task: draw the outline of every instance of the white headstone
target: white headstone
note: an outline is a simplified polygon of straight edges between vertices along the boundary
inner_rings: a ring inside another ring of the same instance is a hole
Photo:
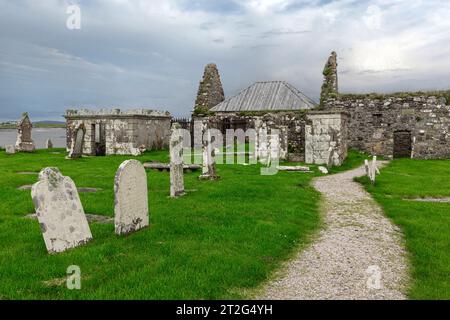
[[[46,247],[49,253],[58,253],[82,245],[92,239],[92,235],[75,184],[70,177],[63,176],[57,168],[44,168],[39,175],[39,181],[33,185],[31,193],[34,204]]]
[[[15,154],[16,150],[15,151],[15,146],[13,145],[6,145],[5,148],[6,154]]]
[[[148,195],[147,182],[147,175],[144,167],[139,161],[133,160],[127,160],[121,164],[116,174],[114,187],[115,195],[115,233],[120,235],[134,232],[149,225]]]
[[[318,169],[321,173],[326,174],[330,173],[329,172],[328,169],[322,166],[319,166]]]
[[[52,139],[47,139],[46,142],[46,147],[47,149],[51,149],[53,148],[53,144],[51,140]]]
[[[170,142],[170,197],[176,197],[180,196],[184,194],[184,187],[183,164],[183,132],[180,125],[177,123],[173,123],[172,128]]]
[[[219,178],[216,173],[216,169],[215,150],[213,144],[211,132],[208,128],[208,124],[205,120],[203,123],[203,159],[202,174],[199,178],[203,180],[215,180]]]

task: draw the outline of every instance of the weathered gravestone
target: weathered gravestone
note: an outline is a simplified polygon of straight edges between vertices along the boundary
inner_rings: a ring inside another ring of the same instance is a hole
[[[5,148],[6,154],[15,154],[16,151],[14,145],[6,145]]]
[[[220,179],[216,172],[215,150],[213,145],[213,141],[212,137],[211,132],[208,128],[208,124],[205,120],[203,123],[203,137],[202,141],[203,145],[203,159],[202,174],[198,179],[205,180],[213,180]]]
[[[46,142],[46,147],[47,149],[51,149],[53,148],[53,144],[51,140],[52,139],[47,139]]]
[[[22,152],[34,152],[35,150],[35,145],[33,140],[32,139],[31,134],[32,128],[32,124],[29,118],[28,113],[23,113],[20,122],[19,122],[17,127],[18,131],[18,134],[15,147],[17,151]]]
[[[127,160],[121,164],[116,174],[114,187],[115,195],[115,233],[119,235],[131,233],[149,225],[148,197],[147,180],[147,176],[144,167],[139,161],[133,160]]]
[[[183,131],[181,130],[181,126],[177,123],[173,123],[170,141],[170,197],[176,197],[180,196],[184,194],[184,178],[183,173],[184,169],[183,160]]]
[[[86,131],[86,130],[83,124],[79,126],[73,131],[73,132],[71,140],[71,146],[68,157],[70,159],[74,159],[79,158],[81,157],[83,153],[84,139]]]
[[[46,247],[49,253],[58,253],[81,245],[86,243],[93,238],[75,184],[70,177],[63,176],[57,168],[44,168],[39,175],[39,181],[33,185],[31,193],[34,204]]]

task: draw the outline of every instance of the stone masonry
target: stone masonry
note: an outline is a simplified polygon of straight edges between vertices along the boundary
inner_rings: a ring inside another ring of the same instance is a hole
[[[140,109],[125,111],[118,109],[94,111],[83,109],[78,110],[68,110],[65,117],[67,122],[67,146],[68,150],[73,149],[73,143],[77,140],[76,134],[77,129],[83,124],[84,132],[82,147],[82,155],[139,155],[145,150],[160,149],[167,148],[169,144],[171,115],[167,112]]]
[[[375,155],[379,155],[391,158],[395,156],[405,156],[418,159],[437,159],[450,157],[450,108],[445,99],[431,95],[406,94],[402,96],[388,95],[384,96],[344,95],[337,99],[330,99],[325,107],[334,109],[338,108],[344,110],[350,114],[348,129],[349,133],[349,147]]]
[[[326,101],[330,98],[336,97],[338,93],[338,86],[337,63],[337,54],[333,51],[328,59],[326,63],[323,71],[324,81],[321,90],[320,103],[322,107]]]
[[[207,111],[221,102],[225,100],[224,92],[221,81],[218,69],[216,64],[208,64],[205,68],[203,78],[200,83],[194,109],[194,113],[202,113]]]
[[[306,125],[305,162],[309,164],[316,164],[320,165],[324,164],[330,166],[339,166],[343,163],[347,156],[347,128],[348,116],[345,112],[325,111],[316,111],[308,113],[307,118],[308,120]]]

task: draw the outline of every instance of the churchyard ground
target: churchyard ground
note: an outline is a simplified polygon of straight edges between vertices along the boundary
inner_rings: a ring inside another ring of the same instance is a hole
[[[386,214],[394,223],[400,227],[404,234],[411,264],[411,281],[408,292],[409,299],[450,299],[450,164],[450,160],[426,160],[422,161],[409,159],[399,159],[391,162],[387,167],[383,168],[374,186],[365,178],[358,178],[381,206]],[[425,198],[447,198],[447,202],[413,201],[418,199],[429,200]]]
[[[252,298],[257,290],[268,281],[282,264],[308,245],[320,228],[322,221],[319,213],[320,195],[311,185],[311,180],[320,174],[313,165],[314,173],[279,172],[276,176],[263,176],[259,174],[260,166],[218,165],[219,181],[198,181],[199,172],[185,173],[186,196],[175,199],[169,198],[169,172],[147,171],[149,193],[150,227],[127,236],[115,236],[113,224],[90,223],[93,240],[86,245],[53,256],[47,253],[37,221],[24,217],[35,211],[29,190],[17,190],[19,186],[30,185],[37,181],[37,174],[19,174],[19,172],[37,172],[46,167],[58,167],[64,175],[71,177],[78,187],[98,188],[98,193],[79,193],[86,213],[113,217],[114,209],[113,181],[116,170],[123,161],[132,158],[128,156],[88,157],[72,161],[64,159],[66,154],[63,149],[39,150],[33,154],[6,155],[4,151],[0,151],[0,198],[0,299],[205,299]],[[450,161],[393,160],[382,172],[374,186],[361,179],[388,215],[403,231],[412,264],[412,280],[408,294],[409,298],[449,298],[450,275],[449,203],[408,202],[405,198],[450,196]],[[81,290],[70,290],[66,288],[67,266],[80,265],[82,277]],[[351,152],[343,167],[331,169],[331,174],[361,166],[366,156],[357,152]],[[169,162],[168,151],[156,151],[134,158],[142,162]]]

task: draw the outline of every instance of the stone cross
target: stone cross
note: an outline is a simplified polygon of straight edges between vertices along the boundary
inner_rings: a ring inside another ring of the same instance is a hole
[[[138,160],[127,160],[121,164],[116,174],[114,187],[115,197],[115,233],[119,235],[128,234],[148,226],[149,222],[148,197],[147,180],[147,175],[144,167]]]
[[[217,180],[219,177],[216,172],[215,150],[213,146],[212,136],[210,131],[208,127],[207,121],[203,121],[203,142],[202,140],[203,145],[203,159],[202,174],[198,179],[205,180]]]
[[[176,197],[184,195],[184,184],[183,165],[183,132],[179,123],[173,123],[172,125],[170,141],[170,197]]]
[[[44,168],[39,175],[39,181],[32,186],[31,194],[46,247],[49,253],[58,253],[85,244],[93,238],[75,184],[70,177],[63,176],[57,168]]]
[[[28,113],[23,113],[20,122],[19,122],[17,127],[18,131],[18,134],[15,147],[17,151],[24,152],[34,152],[35,150],[35,145],[32,139],[31,134],[32,128],[32,124],[29,118]]]
[[[6,154],[15,154],[16,150],[15,151],[15,146],[13,145],[6,145],[5,148]]]
[[[52,139],[47,139],[46,142],[46,147],[47,149],[51,149],[53,148],[53,144],[51,140]]]
[[[378,157],[374,156],[372,162],[369,162],[366,158],[365,163],[365,168],[366,174],[369,178],[372,183],[374,184],[376,179],[376,175],[379,174],[380,174],[380,172],[377,166],[377,158]]]

